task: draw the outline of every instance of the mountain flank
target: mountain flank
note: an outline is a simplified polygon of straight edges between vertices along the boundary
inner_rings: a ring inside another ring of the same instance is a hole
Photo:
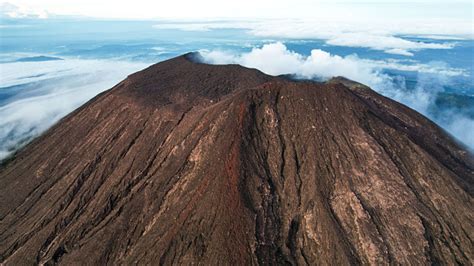
[[[132,75],[109,90],[97,96],[22,149],[0,167],[0,263],[7,265],[40,264],[153,264],[254,265],[285,264],[289,265],[408,264],[474,264],[474,213],[474,161],[472,155],[435,124],[413,110],[382,96],[365,86],[343,78],[335,78],[327,82],[294,81],[235,65],[209,65],[197,62],[198,54],[192,53],[159,63]]]

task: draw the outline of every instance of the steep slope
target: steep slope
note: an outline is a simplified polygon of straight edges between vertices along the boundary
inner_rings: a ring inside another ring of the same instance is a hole
[[[298,264],[412,264],[421,263],[472,264],[474,260],[473,244],[474,232],[473,191],[474,163],[472,157],[434,124],[412,110],[379,95],[366,87],[339,77],[326,83],[294,82],[235,65],[215,66],[193,62],[197,54],[188,54],[156,65],[132,75],[110,90],[93,99],[15,155],[0,171],[0,262],[8,265],[41,263],[82,264]]]

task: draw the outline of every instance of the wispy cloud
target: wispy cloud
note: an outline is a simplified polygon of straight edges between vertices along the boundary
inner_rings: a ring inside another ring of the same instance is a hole
[[[14,97],[10,98],[0,106],[0,155],[0,159],[4,158],[24,142],[41,133],[55,123],[61,118],[100,92],[110,88],[129,74],[144,68],[147,64],[104,60],[87,60],[68,59],[60,61],[4,63],[1,67],[0,90],[12,90],[11,86],[25,86],[29,84],[36,84],[29,90],[16,92]]]
[[[357,32],[358,33],[342,33],[332,37],[327,40],[327,44],[338,46],[355,47],[366,47],[371,49],[384,51],[388,53],[411,56],[414,54],[409,51],[415,51],[425,49],[450,49],[454,47],[456,43],[431,43],[407,40],[402,38],[389,35]]]
[[[416,51],[427,49],[450,49],[456,46],[455,40],[474,37],[471,28],[471,20],[451,20],[443,22],[429,19],[423,20],[408,20],[396,21],[386,20],[370,22],[364,21],[324,20],[274,19],[273,20],[219,21],[163,21],[153,26],[157,29],[173,29],[185,31],[208,31],[218,29],[243,29],[251,34],[259,37],[297,39],[324,39],[328,45],[352,47],[360,47],[383,51],[387,53],[408,56],[413,56]],[[413,41],[399,35],[428,36],[434,37],[440,36],[436,39],[446,39],[442,42]]]

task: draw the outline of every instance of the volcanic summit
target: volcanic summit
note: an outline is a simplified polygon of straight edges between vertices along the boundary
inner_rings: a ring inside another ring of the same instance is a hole
[[[457,264],[472,265],[474,261],[474,160],[472,155],[435,124],[413,110],[382,96],[365,86],[343,78],[335,78],[327,82],[295,81],[235,65],[210,65],[197,62],[198,54],[192,53],[159,63],[134,74],[73,112],[14,155],[0,167],[0,263],[6,265],[43,264],[184,264],[223,265],[288,264],[292,265],[403,264]]]

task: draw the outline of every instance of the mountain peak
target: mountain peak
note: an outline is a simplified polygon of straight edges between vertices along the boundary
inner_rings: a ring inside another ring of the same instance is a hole
[[[164,103],[171,103],[177,101],[186,101],[190,104],[195,101],[203,99],[210,100],[216,100],[238,89],[254,87],[265,82],[278,79],[267,75],[255,69],[250,69],[237,65],[213,65],[200,63],[199,53],[195,52],[183,55],[151,66],[128,77],[117,90],[117,92],[140,100],[151,104],[160,105]]]

